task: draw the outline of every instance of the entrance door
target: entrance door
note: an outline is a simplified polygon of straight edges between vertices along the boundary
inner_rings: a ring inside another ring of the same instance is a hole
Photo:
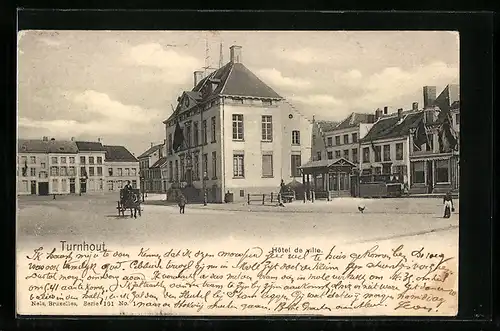
[[[70,193],[75,193],[75,180],[74,178],[70,178]]]
[[[433,192],[433,172],[432,161],[427,161],[427,189],[429,194]]]
[[[48,195],[49,193],[49,187],[48,182],[39,182],[38,185],[38,189],[39,195]]]
[[[36,181],[31,181],[31,193],[32,195],[36,195]]]
[[[350,192],[352,197],[356,197],[357,195],[358,189],[359,177],[354,175],[350,177],[351,183],[351,192]]]
[[[86,181],[82,181],[80,185],[80,192],[82,193],[86,193]]]

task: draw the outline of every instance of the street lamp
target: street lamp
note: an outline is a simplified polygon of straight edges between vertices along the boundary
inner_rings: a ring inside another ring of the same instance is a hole
[[[203,190],[204,206],[208,205],[207,204],[207,198],[206,185],[206,181],[207,173],[205,170],[203,173]]]

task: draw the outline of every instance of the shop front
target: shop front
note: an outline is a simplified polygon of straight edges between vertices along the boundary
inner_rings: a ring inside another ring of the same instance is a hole
[[[410,158],[410,193],[415,194],[445,193],[451,190],[455,192],[459,191],[459,158],[457,154],[453,153],[439,153],[441,154],[415,156]]]

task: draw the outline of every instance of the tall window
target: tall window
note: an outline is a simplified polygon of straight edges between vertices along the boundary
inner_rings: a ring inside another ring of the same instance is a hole
[[[200,169],[199,158],[199,154],[194,154],[193,161],[194,174],[193,175],[194,180],[199,180],[200,178]]]
[[[436,160],[435,166],[436,180],[437,183],[446,183],[450,182],[449,175],[449,169],[450,163],[449,159],[447,160]]]
[[[426,151],[432,152],[433,150],[433,139],[434,135],[432,134],[428,134],[427,137],[428,144],[427,142],[426,147]]]
[[[381,162],[381,146],[375,146],[374,152],[375,154],[375,162]]]
[[[243,178],[244,176],[244,155],[242,154],[234,154],[233,157],[233,177],[239,178]]]
[[[74,166],[70,166],[69,169],[69,176],[74,176],[76,175],[75,171],[75,167]]]
[[[403,160],[403,143],[397,143],[396,146],[396,160]]]
[[[291,155],[291,173],[292,177],[299,177],[301,176],[301,172],[300,168],[301,164],[301,155]]]
[[[74,164],[75,162],[75,157],[69,157],[69,162],[70,164]]]
[[[89,176],[92,177],[95,175],[94,172],[94,167],[89,167]]]
[[[333,145],[333,138],[331,137],[327,137],[327,146],[330,147]]]
[[[108,180],[108,189],[109,191],[113,191],[114,189],[113,185],[113,181],[112,180]]]
[[[168,155],[172,155],[172,148],[173,150],[172,143],[173,145],[172,137],[172,133],[169,133],[168,136]]]
[[[300,131],[297,130],[293,130],[292,133],[292,145],[300,145]]]
[[[262,141],[264,141],[268,142],[272,141],[272,116],[265,115],[263,116],[262,117]]]
[[[30,176],[34,177],[35,175],[36,177],[36,168],[30,168]]]
[[[54,192],[58,192],[59,190],[58,191],[59,182],[58,184],[58,179],[53,179],[52,182],[52,191]]]
[[[206,153],[202,155],[202,174],[203,178],[207,178],[208,176],[208,154]]]
[[[89,157],[89,164],[94,164],[94,157],[90,156]]]
[[[412,184],[425,183],[425,175],[424,171],[425,163],[424,161],[419,161],[415,162],[411,162],[411,182]]]
[[[370,163],[370,151],[369,147],[364,147],[363,150],[363,161],[361,162],[366,163]]]
[[[67,176],[67,172],[66,170],[68,169],[64,166],[63,165],[60,169],[60,175],[63,176]]]
[[[458,113],[456,114],[455,115],[455,123],[456,125],[460,125],[460,114]]]
[[[179,167],[178,160],[175,160],[175,166],[174,179],[177,183],[179,180]]]
[[[352,161],[355,163],[359,163],[358,149],[357,148],[353,148],[355,149],[352,149]]]
[[[169,179],[172,183],[174,177],[173,176],[173,162],[171,161],[169,161],[169,169],[168,171]]]
[[[132,180],[132,188],[135,188],[133,189],[137,188],[137,180]]]
[[[214,151],[212,153],[212,179],[216,179],[217,177],[217,153],[218,152]]]
[[[391,160],[390,149],[391,151],[390,146],[389,144],[388,144],[383,146],[384,161],[389,161]]]
[[[97,167],[97,176],[102,176],[103,174],[102,167]]]
[[[208,121],[204,120],[202,122],[202,141],[203,139],[202,143],[204,144],[207,144],[208,139],[207,136],[207,122]]]
[[[132,168],[131,171],[131,176],[137,176],[137,169],[136,168]]]
[[[97,164],[102,164],[102,157],[98,156],[97,159]]]
[[[61,160],[61,164],[66,164],[66,157],[62,157],[60,158]]]
[[[348,144],[349,143],[348,134],[344,134],[346,135],[343,135],[343,142],[344,144]]]
[[[185,133],[186,145],[189,149],[191,146],[191,141],[192,143],[191,136],[191,125],[188,121],[188,123],[186,123],[185,128],[186,132]]]
[[[57,164],[58,162],[58,158],[56,157],[51,157],[51,163],[53,164]]]
[[[181,156],[180,159],[180,180],[183,181],[185,180],[185,162],[184,162],[185,160],[183,156]]]
[[[216,142],[216,118],[214,115],[211,119],[211,141],[212,143]]]
[[[352,143],[357,143],[358,141],[358,133],[352,133]]]
[[[335,136],[335,143],[336,145],[340,145],[340,136]]]
[[[122,168],[117,168],[117,176],[122,176],[123,175],[122,172]]]
[[[347,149],[343,151],[343,157],[347,160],[349,160],[349,150]]]
[[[235,114],[233,115],[232,116],[232,130],[233,140],[243,140],[244,138],[243,116],[244,115],[239,114]]]
[[[263,154],[262,157],[262,177],[268,178],[273,177],[273,155],[271,154]]]
[[[333,152],[332,151],[328,151],[327,153],[327,157],[329,160],[333,159]]]
[[[41,163],[41,168],[44,169],[46,168],[46,163],[44,162]]]
[[[193,142],[194,146],[198,146],[199,144],[199,127],[198,121],[197,121],[193,123]],[[171,136],[170,134],[169,136]]]
[[[81,156],[80,158],[80,162],[81,164],[85,164],[86,163],[85,156]]]
[[[130,169],[128,168],[123,169],[125,170],[125,176],[130,176]]]
[[[336,150],[335,153],[335,158],[337,159],[341,158],[341,151],[340,150]]]
[[[58,167],[54,166],[53,165],[50,169],[50,175],[53,176],[58,176]]]
[[[35,164],[36,162],[36,156],[30,156],[30,162],[31,164]]]
[[[113,168],[109,167],[108,170],[108,174],[109,176],[113,176]]]

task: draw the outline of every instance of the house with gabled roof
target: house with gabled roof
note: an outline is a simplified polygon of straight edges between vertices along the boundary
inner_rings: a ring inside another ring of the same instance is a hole
[[[106,188],[107,192],[119,192],[127,183],[129,180],[133,188],[139,188],[140,182],[139,160],[124,146],[116,145],[103,145],[106,152],[105,159]]]
[[[165,149],[166,147],[165,142],[158,144],[151,142],[151,146],[137,158],[139,162],[139,168],[141,185],[141,189],[145,192],[156,192],[158,193],[166,191],[166,184],[162,179],[161,170],[158,166],[152,167],[161,159],[165,156]]]
[[[230,49],[230,62],[211,73],[194,72],[194,88],[181,94],[171,116],[164,121],[166,133],[169,186],[171,190],[189,187],[194,196],[199,192],[199,196],[188,197],[191,201],[199,199],[216,202],[222,202],[226,193],[232,194],[234,200],[244,200],[247,194],[271,193],[279,190],[281,180],[288,183],[295,178],[301,180],[299,167],[310,159],[310,139],[312,123],[291,104],[247,68],[242,61],[242,47],[234,45]]]

